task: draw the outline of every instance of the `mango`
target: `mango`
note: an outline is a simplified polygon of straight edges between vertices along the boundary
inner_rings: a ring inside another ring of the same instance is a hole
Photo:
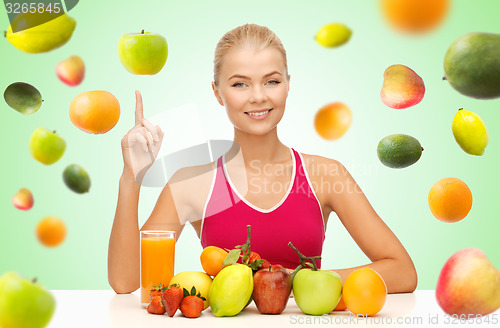
[[[40,53],[47,52],[62,46],[70,39],[76,26],[76,20],[66,14],[64,14],[56,18],[39,25],[35,21],[43,19],[42,14],[28,12],[20,14],[13,20],[6,33],[7,40],[19,50],[29,53]],[[22,28],[26,26],[35,26],[25,29]],[[18,32],[13,32],[18,30]]]
[[[246,265],[236,263],[223,268],[214,279],[209,292],[209,304],[212,310],[212,312],[216,317],[235,316],[244,309],[252,295],[253,289],[253,277],[252,270]]]
[[[64,169],[63,174],[63,180],[67,187],[71,190],[75,192],[80,194],[88,192],[90,188],[91,183],[90,178],[88,174],[84,168],[79,165],[75,164],[70,164]]]
[[[382,102],[390,108],[399,109],[404,109],[416,105],[423,99],[425,92],[425,87],[423,79],[414,71],[405,65],[397,64],[388,67],[384,72],[383,76],[384,80],[380,95]]]
[[[468,33],[455,40],[450,46],[445,54],[444,61],[445,78],[453,88],[462,94],[471,97],[479,99],[490,99],[500,97],[500,34],[486,33]]]
[[[41,106],[43,101],[41,93],[35,87],[30,84],[22,82],[16,82],[9,85],[4,92],[4,98],[6,102],[10,107],[23,114],[28,115],[32,114],[38,111]]]

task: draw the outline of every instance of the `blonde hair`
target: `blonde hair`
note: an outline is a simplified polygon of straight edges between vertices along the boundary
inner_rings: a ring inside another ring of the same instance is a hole
[[[218,79],[224,56],[233,48],[248,46],[255,48],[257,50],[261,50],[270,47],[277,49],[282,54],[286,75],[288,75],[286,52],[280,39],[267,27],[254,24],[245,24],[227,32],[219,41],[215,49],[214,62],[214,83],[218,85]]]

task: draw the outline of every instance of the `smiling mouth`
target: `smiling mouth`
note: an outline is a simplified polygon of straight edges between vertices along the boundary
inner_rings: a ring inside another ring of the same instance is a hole
[[[261,111],[245,112],[245,114],[253,116],[262,116],[268,113],[272,110],[272,108],[270,109]]]

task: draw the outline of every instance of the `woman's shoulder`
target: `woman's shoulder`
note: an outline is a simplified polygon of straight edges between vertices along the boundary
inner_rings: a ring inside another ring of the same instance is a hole
[[[314,176],[334,175],[344,174],[347,170],[342,163],[337,160],[319,155],[300,153],[309,176],[312,178]]]

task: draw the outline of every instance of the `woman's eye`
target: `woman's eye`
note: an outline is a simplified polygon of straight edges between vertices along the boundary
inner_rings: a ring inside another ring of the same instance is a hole
[[[268,81],[267,83],[272,85],[276,85],[282,83],[280,81],[274,80],[270,80],[272,81]]]
[[[240,83],[235,83],[231,86],[234,87],[243,87],[244,85],[244,83],[238,82]]]

